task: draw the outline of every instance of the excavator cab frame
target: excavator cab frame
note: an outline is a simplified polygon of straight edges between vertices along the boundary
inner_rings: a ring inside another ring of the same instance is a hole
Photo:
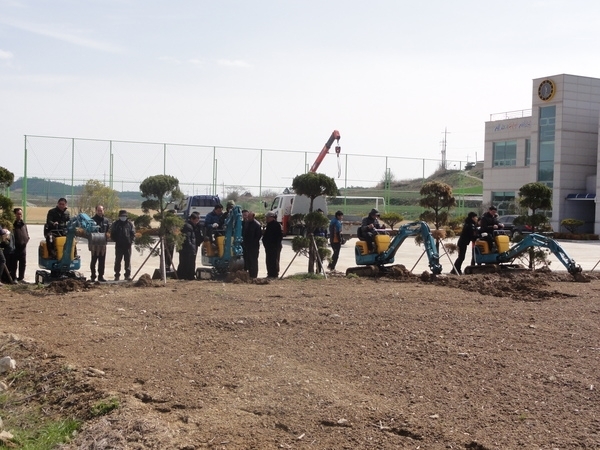
[[[239,270],[243,270],[244,266],[242,242],[242,229],[243,219],[240,206],[236,205],[230,211],[225,221],[223,228],[215,238],[216,249],[211,242],[205,239],[201,247],[201,257],[202,265],[207,267],[198,267],[196,270],[196,278],[200,280],[203,279],[220,279],[225,277],[230,273]]]
[[[442,273],[442,267],[439,262],[439,255],[435,245],[435,240],[427,223],[422,221],[417,221],[406,224],[400,227],[396,235],[392,238],[386,233],[379,233],[374,237],[375,251],[370,253],[366,240],[358,240],[355,245],[355,262],[359,267],[348,268],[346,274],[355,274],[361,276],[375,276],[380,274],[384,274],[389,271],[389,265],[394,263],[396,254],[402,244],[408,237],[420,235],[427,255],[431,272],[435,275]]]
[[[500,270],[523,269],[520,264],[514,264],[514,260],[529,249],[533,247],[546,248],[559,260],[571,275],[573,275],[578,280],[581,276],[582,269],[567,253],[558,242],[551,238],[537,233],[528,234],[520,241],[511,246],[507,235],[500,233],[495,233],[493,237],[494,239],[495,248],[490,249],[487,241],[483,239],[479,239],[475,242],[474,251],[474,255],[475,265],[465,267],[464,274],[470,274],[496,272]]]
[[[56,248],[57,259],[50,258],[50,250],[48,249],[46,240],[41,240],[38,250],[38,265],[42,270],[37,270],[35,276],[35,282],[38,284],[43,284],[64,279],[71,278],[85,280],[85,276],[78,271],[81,266],[81,260],[76,251],[76,235],[78,229],[82,229],[87,238],[93,240],[98,233],[98,224],[85,213],[79,213],[67,223],[66,232],[64,236],[59,236],[54,239],[54,244]]]

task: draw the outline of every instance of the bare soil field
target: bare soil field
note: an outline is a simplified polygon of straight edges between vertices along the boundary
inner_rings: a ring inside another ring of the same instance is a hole
[[[63,449],[474,449],[600,449],[600,281],[590,274],[587,283],[575,283],[570,275],[549,272],[512,275],[441,276],[434,279],[399,272],[396,278],[365,279],[334,277],[324,280],[279,280],[259,283],[169,280],[165,286],[145,277],[131,284],[55,283],[42,289],[31,286],[0,287],[0,357],[9,355],[16,360],[16,370],[0,375],[11,393],[2,413],[7,431],[7,415],[25,408],[39,410],[49,417],[73,417],[85,422],[80,432]],[[101,401],[119,404],[108,415],[94,416],[92,408]]]

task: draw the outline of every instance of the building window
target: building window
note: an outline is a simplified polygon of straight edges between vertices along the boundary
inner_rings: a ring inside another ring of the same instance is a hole
[[[506,141],[502,142],[493,142],[493,167],[511,166],[516,166],[516,161],[517,145],[516,141]]]
[[[491,196],[492,204],[496,206],[498,210],[498,215],[500,216],[508,214],[512,214],[516,213],[517,208],[515,200],[516,196],[514,191],[504,192],[496,192],[492,191]]]
[[[530,139],[526,139],[525,142],[525,159],[524,164],[525,166],[529,166],[530,165],[531,147]]]
[[[537,181],[545,184],[552,189],[553,185],[554,165],[555,140],[556,106],[540,107],[539,124],[539,146],[538,153],[539,157],[538,174]]]

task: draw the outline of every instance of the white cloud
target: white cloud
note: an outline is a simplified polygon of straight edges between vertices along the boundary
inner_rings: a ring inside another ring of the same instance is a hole
[[[203,64],[203,61],[199,59],[196,58],[192,58],[187,61],[191,64],[196,65],[198,66]]]
[[[123,48],[108,43],[79,36],[77,34],[60,31],[53,29],[47,25],[30,23],[13,20],[0,19],[0,23],[25,31],[35,34],[51,38],[72,44],[105,52],[114,53],[123,53]]]
[[[13,54],[11,52],[0,49],[0,60],[9,60],[13,58]]]
[[[252,66],[248,63],[242,60],[231,60],[221,59],[217,61],[218,65],[233,67],[250,67]]]

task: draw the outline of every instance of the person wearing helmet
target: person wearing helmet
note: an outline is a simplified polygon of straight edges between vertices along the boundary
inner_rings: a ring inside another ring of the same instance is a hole
[[[375,252],[374,237],[377,233],[377,229],[385,229],[385,225],[381,224],[378,218],[380,214],[377,209],[373,208],[370,212],[369,215],[363,218],[361,226],[358,231],[358,238],[367,242],[371,252]]]

